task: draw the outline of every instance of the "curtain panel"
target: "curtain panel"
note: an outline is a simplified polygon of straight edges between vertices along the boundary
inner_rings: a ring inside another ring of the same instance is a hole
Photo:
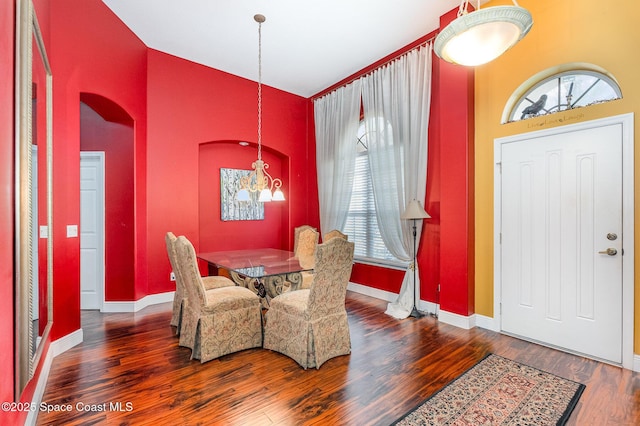
[[[346,222],[351,198],[355,165],[357,132],[359,125],[361,98],[361,81],[357,80],[352,83],[334,91],[314,101],[314,111],[316,142],[317,173],[319,201],[321,235],[333,229],[342,230]]]
[[[428,141],[428,127],[430,111],[432,58],[432,42],[407,53],[361,78],[314,101],[320,222],[322,232],[334,229],[342,230],[346,222],[351,196],[355,166],[357,134],[361,101],[364,109],[364,118],[368,143],[368,155],[378,223],[381,236],[388,250],[400,260],[411,262],[414,258],[412,222],[399,218],[411,200],[425,201],[426,192]],[[411,263],[405,274],[398,299],[388,305],[386,313],[400,319],[408,317],[413,307],[414,294],[418,302],[420,284],[418,266]],[[414,287],[412,268],[416,268],[416,282]],[[416,239],[420,241],[421,227],[418,226]]]
[[[432,47],[430,43],[425,46],[413,50],[387,65],[362,78],[362,96],[366,129],[369,141],[368,156],[370,164],[377,218],[382,238],[390,252],[400,260],[410,261],[414,259],[412,222],[399,219],[409,202],[414,199],[424,202],[426,193],[428,142],[428,131],[431,91]],[[386,312],[397,318],[406,318],[411,312],[415,293],[416,305],[420,299],[419,294],[420,283],[418,265],[410,264],[405,274],[397,302],[390,303]],[[416,282],[414,287],[412,268],[416,268]],[[416,239],[420,241],[421,227],[418,227]]]

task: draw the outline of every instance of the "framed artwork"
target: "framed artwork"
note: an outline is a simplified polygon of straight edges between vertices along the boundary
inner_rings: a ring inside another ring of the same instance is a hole
[[[249,170],[220,168],[221,198],[221,221],[252,220],[264,220],[264,204],[258,201],[258,193],[250,193],[251,201],[236,201],[236,194],[240,187],[240,178],[247,176],[252,172]]]

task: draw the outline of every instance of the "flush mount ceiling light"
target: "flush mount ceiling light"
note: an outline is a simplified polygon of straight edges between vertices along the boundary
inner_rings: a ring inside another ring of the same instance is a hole
[[[466,66],[476,66],[492,61],[514,45],[528,33],[533,24],[532,17],[528,10],[521,7],[513,0],[514,6],[497,6],[480,9],[480,0],[476,11],[468,12],[468,0],[462,0],[457,18],[444,28],[435,39],[434,50],[439,57],[449,62]]]
[[[262,202],[279,201],[284,201],[285,197],[281,189],[282,183],[281,179],[272,177],[268,172],[269,165],[262,160],[261,155],[261,140],[262,108],[262,81],[261,30],[261,25],[266,19],[264,15],[256,14],[253,19],[258,23],[258,64],[259,68],[258,79],[258,118],[257,123],[258,157],[256,161],[251,164],[253,169],[249,175],[245,176],[240,179],[240,189],[235,197],[239,201],[250,201],[250,197],[249,192],[259,192],[259,196],[258,201]]]

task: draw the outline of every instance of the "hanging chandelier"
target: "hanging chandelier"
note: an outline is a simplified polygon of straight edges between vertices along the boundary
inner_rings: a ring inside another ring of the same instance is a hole
[[[258,201],[262,202],[279,201],[284,201],[285,197],[281,189],[282,183],[281,179],[272,177],[268,171],[269,165],[262,160],[261,153],[262,149],[261,138],[262,114],[262,66],[261,43],[261,25],[266,19],[264,15],[256,14],[253,19],[258,23],[258,115],[257,121],[258,157],[256,161],[252,163],[252,172],[248,175],[240,178],[240,189],[236,196],[238,201],[250,201],[250,192],[254,193],[259,192]]]
[[[497,6],[480,9],[480,0],[475,11],[468,12],[468,0],[462,0],[457,17],[438,34],[434,43],[434,51],[441,58],[449,62],[466,66],[476,66],[492,61],[513,46],[527,34],[533,25],[532,17],[528,10],[521,7],[513,0],[514,6]]]

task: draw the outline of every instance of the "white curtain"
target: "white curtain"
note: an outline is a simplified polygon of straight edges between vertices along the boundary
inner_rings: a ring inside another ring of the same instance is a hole
[[[424,203],[426,192],[428,129],[431,89],[432,48],[431,43],[413,50],[387,65],[362,78],[362,96],[366,129],[369,143],[368,152],[378,224],[382,238],[389,251],[400,260],[412,262],[414,258],[412,221],[399,219],[412,198]],[[412,264],[405,274],[397,301],[389,304],[386,313],[397,318],[406,318],[410,314],[416,292],[416,306],[419,300],[419,272],[415,264],[416,284],[414,288]],[[421,226],[418,220],[417,241],[420,240]]]
[[[342,230],[345,224],[351,198],[355,166],[357,132],[359,125],[361,98],[361,80],[355,82],[334,91],[314,101],[314,111],[316,142],[316,155],[320,216],[320,224],[321,232],[325,233],[333,229]]]

